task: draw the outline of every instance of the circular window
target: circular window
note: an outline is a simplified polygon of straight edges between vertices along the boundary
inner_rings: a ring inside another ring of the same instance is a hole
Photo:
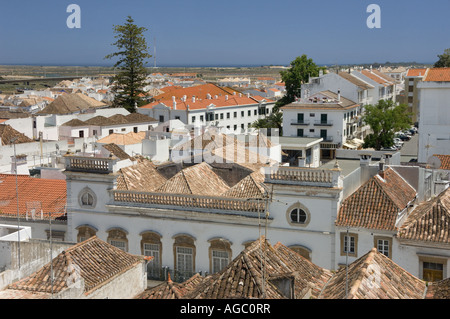
[[[307,219],[307,215],[304,210],[303,210],[299,208],[294,208],[291,212],[290,214],[291,222],[296,223],[303,224],[305,223]]]
[[[80,193],[78,198],[80,206],[84,208],[94,208],[96,205],[96,198],[95,194],[90,188],[86,187]]]

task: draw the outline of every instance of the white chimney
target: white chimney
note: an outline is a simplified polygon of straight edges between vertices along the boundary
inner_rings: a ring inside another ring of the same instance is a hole
[[[218,95],[215,95],[215,99],[218,99]]]
[[[339,103],[341,99],[341,94],[339,89],[337,93],[337,99]]]
[[[174,99],[173,104],[173,109],[176,110],[177,108],[177,103]]]
[[[247,93],[247,98],[250,98],[250,93]]]
[[[242,93],[239,93],[239,97],[242,97]]]
[[[195,96],[192,96],[192,102],[195,103]]]
[[[228,101],[228,95],[225,95],[225,100]]]

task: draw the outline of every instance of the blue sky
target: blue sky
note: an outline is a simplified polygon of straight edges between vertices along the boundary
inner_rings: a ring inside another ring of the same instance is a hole
[[[411,61],[435,63],[438,55],[450,46],[450,18],[450,0],[370,0],[281,0],[277,1],[231,0],[226,1],[208,0],[168,0],[164,1],[146,0],[90,0],[23,0],[21,1],[3,1],[0,12],[0,64],[81,65],[98,65],[113,64],[110,60],[102,59],[105,55],[114,51],[113,25],[123,24],[128,15],[132,16],[137,25],[147,27],[146,38],[152,54],[156,38],[156,61],[158,66],[221,65],[288,65],[295,57],[306,54],[319,64],[332,64]],[[381,29],[369,29],[366,24],[367,16],[366,7],[372,3],[378,4],[381,9]],[[65,9],[73,3],[81,7],[81,29],[69,29],[65,23],[69,15]],[[153,66],[153,58],[148,61]]]

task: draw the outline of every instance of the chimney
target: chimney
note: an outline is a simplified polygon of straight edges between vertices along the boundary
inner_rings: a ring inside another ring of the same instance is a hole
[[[225,101],[228,101],[228,95],[225,95]]]
[[[337,93],[337,99],[339,103],[341,99],[341,94],[339,89]]]
[[[247,98],[250,98],[250,93],[247,93]]]
[[[192,101],[194,104],[196,99],[195,96],[192,96]]]
[[[242,97],[242,93],[239,93],[239,97]]]
[[[367,166],[371,164],[371,161],[372,155],[367,153],[363,153],[365,154],[360,154],[360,166]]]
[[[385,165],[391,165],[392,158],[392,154],[390,153],[386,153],[384,154],[385,160]]]
[[[177,103],[174,99],[173,104],[173,110],[176,110],[177,108]]]
[[[382,157],[379,163],[379,170],[378,174],[384,179],[385,164],[385,160],[384,157]]]

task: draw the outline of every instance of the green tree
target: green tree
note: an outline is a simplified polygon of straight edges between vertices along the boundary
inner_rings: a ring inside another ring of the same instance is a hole
[[[438,55],[439,60],[434,64],[434,67],[438,68],[443,67],[450,67],[450,48],[447,48],[442,55]]]
[[[409,128],[411,127],[412,123],[411,119],[412,113],[407,112],[408,105],[404,104],[395,105],[393,101],[389,100],[381,100],[375,105],[367,105],[365,108],[365,113],[362,119],[364,123],[370,126],[372,133],[366,136],[364,140],[363,148],[372,148],[379,150],[385,147],[391,147],[394,143],[393,139],[397,131]]]
[[[113,79],[114,82],[112,90],[115,94],[115,98],[113,104],[114,107],[123,107],[131,112],[135,112],[135,105],[139,106],[145,103],[143,96],[144,92],[143,89],[146,85],[147,71],[144,66],[145,59],[152,57],[148,52],[148,47],[143,33],[148,29],[136,26],[130,15],[124,25],[115,25],[113,29],[114,30],[116,42],[111,45],[118,47],[118,51],[108,55],[104,59],[110,59],[118,57],[118,59],[114,66],[119,71]]]
[[[279,134],[282,135],[282,123],[283,121],[282,116],[282,112],[278,111],[274,111],[267,117],[260,119],[259,119],[252,123],[251,127],[259,129],[263,128],[267,129],[271,128],[275,128],[279,129]]]
[[[302,56],[298,57],[290,63],[290,68],[286,70],[281,71],[280,73],[282,80],[285,84],[286,89],[286,93],[284,97],[277,102],[275,106],[276,110],[280,107],[295,101],[295,97],[300,97],[299,92],[301,85],[309,81],[309,77],[315,77],[319,76],[319,71],[327,69],[324,67],[320,67],[315,64],[312,59],[307,57],[304,53]]]

